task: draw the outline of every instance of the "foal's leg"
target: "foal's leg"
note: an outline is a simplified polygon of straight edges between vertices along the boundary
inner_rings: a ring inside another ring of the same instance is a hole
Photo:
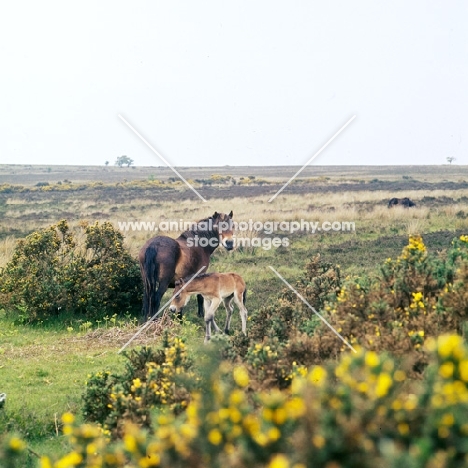
[[[213,311],[213,317],[211,323],[213,324],[214,330],[216,333],[220,333],[221,331],[217,324],[216,323],[214,318],[214,314],[219,306],[219,305],[221,301],[219,300],[215,300],[218,301],[216,307]],[[204,310],[207,311],[212,307],[212,300],[206,299],[204,299]]]
[[[211,337],[211,321],[209,320],[207,315],[211,307],[211,301],[208,299],[204,298],[203,305],[204,312],[205,330],[205,338],[204,343],[206,344]]]
[[[226,311],[226,317],[225,330],[224,330],[226,334],[229,334],[230,325],[233,309],[234,308],[232,304],[233,296],[231,295],[224,299],[223,301]]]
[[[248,313],[243,302],[242,297],[243,291],[241,291],[239,295],[237,291],[234,294],[234,301],[238,307],[239,308],[242,324],[242,331],[246,336],[246,329],[247,313]]]
[[[206,326],[205,345],[211,338],[211,326],[212,324],[216,332],[221,332],[214,320],[214,316],[215,312],[219,306],[221,300],[216,298],[211,301],[211,305],[207,308],[207,300],[205,300],[205,314],[204,318]]]

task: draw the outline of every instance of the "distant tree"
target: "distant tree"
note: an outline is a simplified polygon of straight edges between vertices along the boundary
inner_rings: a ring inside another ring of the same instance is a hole
[[[451,163],[456,160],[456,158],[452,156],[450,156],[445,159],[447,160],[449,164],[453,164]]]
[[[109,165],[109,161],[105,161],[105,165],[108,166]]]
[[[124,166],[122,165],[127,165],[127,167],[129,167],[133,164],[133,160],[127,156],[126,155],[120,156],[119,156],[114,164],[120,167]]]

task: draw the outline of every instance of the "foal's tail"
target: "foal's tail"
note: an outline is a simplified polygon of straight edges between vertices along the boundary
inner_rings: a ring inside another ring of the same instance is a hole
[[[157,252],[156,247],[150,245],[140,257],[140,267],[144,289],[143,308],[142,312],[143,318],[146,321],[152,312],[153,304],[157,288],[158,278],[158,271],[156,263],[156,258]]]
[[[246,287],[243,292],[243,296],[242,296],[244,307],[246,302],[247,289]]]

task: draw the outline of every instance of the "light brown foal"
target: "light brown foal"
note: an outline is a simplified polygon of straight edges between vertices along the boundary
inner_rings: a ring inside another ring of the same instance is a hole
[[[187,284],[184,280],[180,280],[175,283],[174,295],[169,308],[172,312],[179,312],[188,302],[191,295],[200,294],[203,296],[205,313],[204,318],[206,326],[205,344],[211,339],[211,325],[213,325],[215,332],[221,332],[214,319],[215,313],[222,301],[226,309],[226,316],[225,333],[228,333],[230,325],[233,308],[232,302],[234,301],[239,308],[242,324],[242,330],[245,335],[246,333],[247,309],[245,308],[246,290],[246,286],[242,277],[235,273],[212,273],[200,275]]]

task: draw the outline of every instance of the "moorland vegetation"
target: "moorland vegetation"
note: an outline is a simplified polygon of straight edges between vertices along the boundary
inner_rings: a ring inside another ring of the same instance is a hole
[[[216,208],[226,205],[238,220],[254,217],[259,220],[354,220],[356,232],[315,233],[291,233],[289,249],[243,248],[231,253],[216,251],[210,270],[240,272],[248,284],[248,335],[242,335],[238,321],[232,324],[233,335],[215,335],[208,346],[203,345],[203,327],[192,303],[180,322],[166,314],[121,355],[116,352],[136,331],[141,291],[135,254],[144,239],[155,233],[118,231],[118,219],[203,218],[207,208],[186,200],[153,200],[139,194],[110,192],[109,199],[95,203],[96,186],[60,195],[60,203],[52,203],[40,190],[0,194],[3,217],[0,247],[0,354],[1,392],[7,393],[6,405],[0,409],[0,460],[8,467],[135,467],[139,466],[326,467],[467,467],[468,349],[465,342],[468,262],[468,191],[460,181],[458,187],[431,191],[430,196],[410,181],[404,194],[417,202],[416,209],[386,209],[386,201],[394,195],[385,189],[367,190],[374,178],[371,173],[358,190],[347,191],[344,183],[332,177],[323,184],[342,185],[342,190],[328,195],[285,193],[272,206],[258,192],[249,198],[211,199]],[[273,264],[308,304],[273,275],[268,266]],[[343,337],[343,342],[311,308],[315,309]],[[271,183],[258,186],[267,196],[272,189]],[[408,183],[400,174],[398,183]]]

